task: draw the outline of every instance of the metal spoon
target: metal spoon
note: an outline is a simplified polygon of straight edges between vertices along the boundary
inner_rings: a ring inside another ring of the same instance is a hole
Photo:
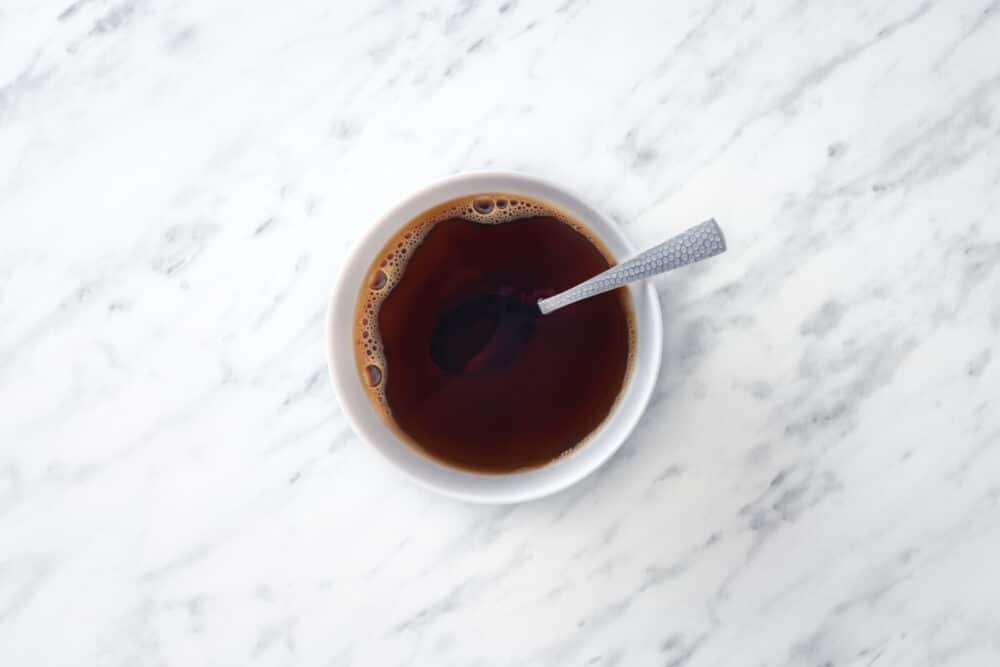
[[[545,315],[576,302],[617,288],[631,282],[643,279],[712,257],[726,251],[726,243],[722,232],[715,219],[709,219],[656,246],[577,285],[553,296],[537,301],[539,310]]]
[[[727,250],[724,237],[715,219],[710,219],[666,241],[571,288],[547,298],[531,299],[526,296],[507,292],[480,294],[459,304],[443,316],[436,326],[431,338],[431,357],[438,366],[451,373],[463,373],[504,366],[517,357],[522,347],[531,337],[538,319],[568,305],[617,288],[634,281],[643,279],[712,257]]]

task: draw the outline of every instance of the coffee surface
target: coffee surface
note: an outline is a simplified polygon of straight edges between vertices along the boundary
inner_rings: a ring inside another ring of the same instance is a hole
[[[484,472],[506,472],[543,465],[575,448],[607,418],[624,386],[633,357],[634,323],[628,292],[623,289],[599,295],[544,316],[532,316],[509,303],[529,303],[572,286],[610,267],[611,254],[577,221],[543,202],[505,194],[484,194],[447,203],[412,220],[385,247],[372,265],[360,298],[355,329],[356,357],[362,382],[387,421],[412,445],[448,465]]]

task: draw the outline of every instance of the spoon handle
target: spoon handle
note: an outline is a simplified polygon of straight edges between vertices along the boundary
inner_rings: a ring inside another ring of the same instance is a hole
[[[643,279],[712,257],[725,251],[726,245],[723,233],[714,219],[709,219],[656,246],[645,251],[569,289],[550,297],[538,300],[538,306],[542,314],[548,314],[560,308],[601,293],[612,290],[631,282]]]

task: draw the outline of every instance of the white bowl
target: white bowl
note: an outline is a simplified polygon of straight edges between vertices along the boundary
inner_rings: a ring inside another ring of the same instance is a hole
[[[377,412],[365,392],[355,362],[352,340],[355,309],[366,272],[385,244],[403,226],[428,209],[452,199],[490,191],[518,194],[548,202],[584,223],[621,260],[636,253],[616,225],[577,196],[552,183],[522,174],[498,172],[474,172],[446,178],[418,191],[381,217],[348,255],[330,301],[327,322],[328,360],[331,380],[342,409],[354,431],[418,484],[437,492],[466,501],[486,503],[514,503],[545,496],[565,488],[596,470],[624,443],[638,421],[652,393],[660,367],[662,339],[662,319],[658,300],[652,285],[643,282],[628,286],[634,303],[637,330],[634,366],[615,408],[602,425],[569,454],[539,468],[502,474],[478,473],[447,466],[425,455],[401,439]]]

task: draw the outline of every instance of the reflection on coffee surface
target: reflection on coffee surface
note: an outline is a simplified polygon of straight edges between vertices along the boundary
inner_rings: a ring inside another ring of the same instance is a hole
[[[360,378],[370,398],[390,425],[417,449],[446,464],[480,472],[506,472],[543,465],[574,449],[607,418],[622,391],[634,358],[635,328],[629,293],[624,288],[582,301],[543,317],[536,314],[536,299],[564,290],[608,268],[614,262],[609,252],[582,224],[551,205],[518,195],[491,193],[450,201],[415,218],[394,236],[373,262],[359,298],[354,337]]]

